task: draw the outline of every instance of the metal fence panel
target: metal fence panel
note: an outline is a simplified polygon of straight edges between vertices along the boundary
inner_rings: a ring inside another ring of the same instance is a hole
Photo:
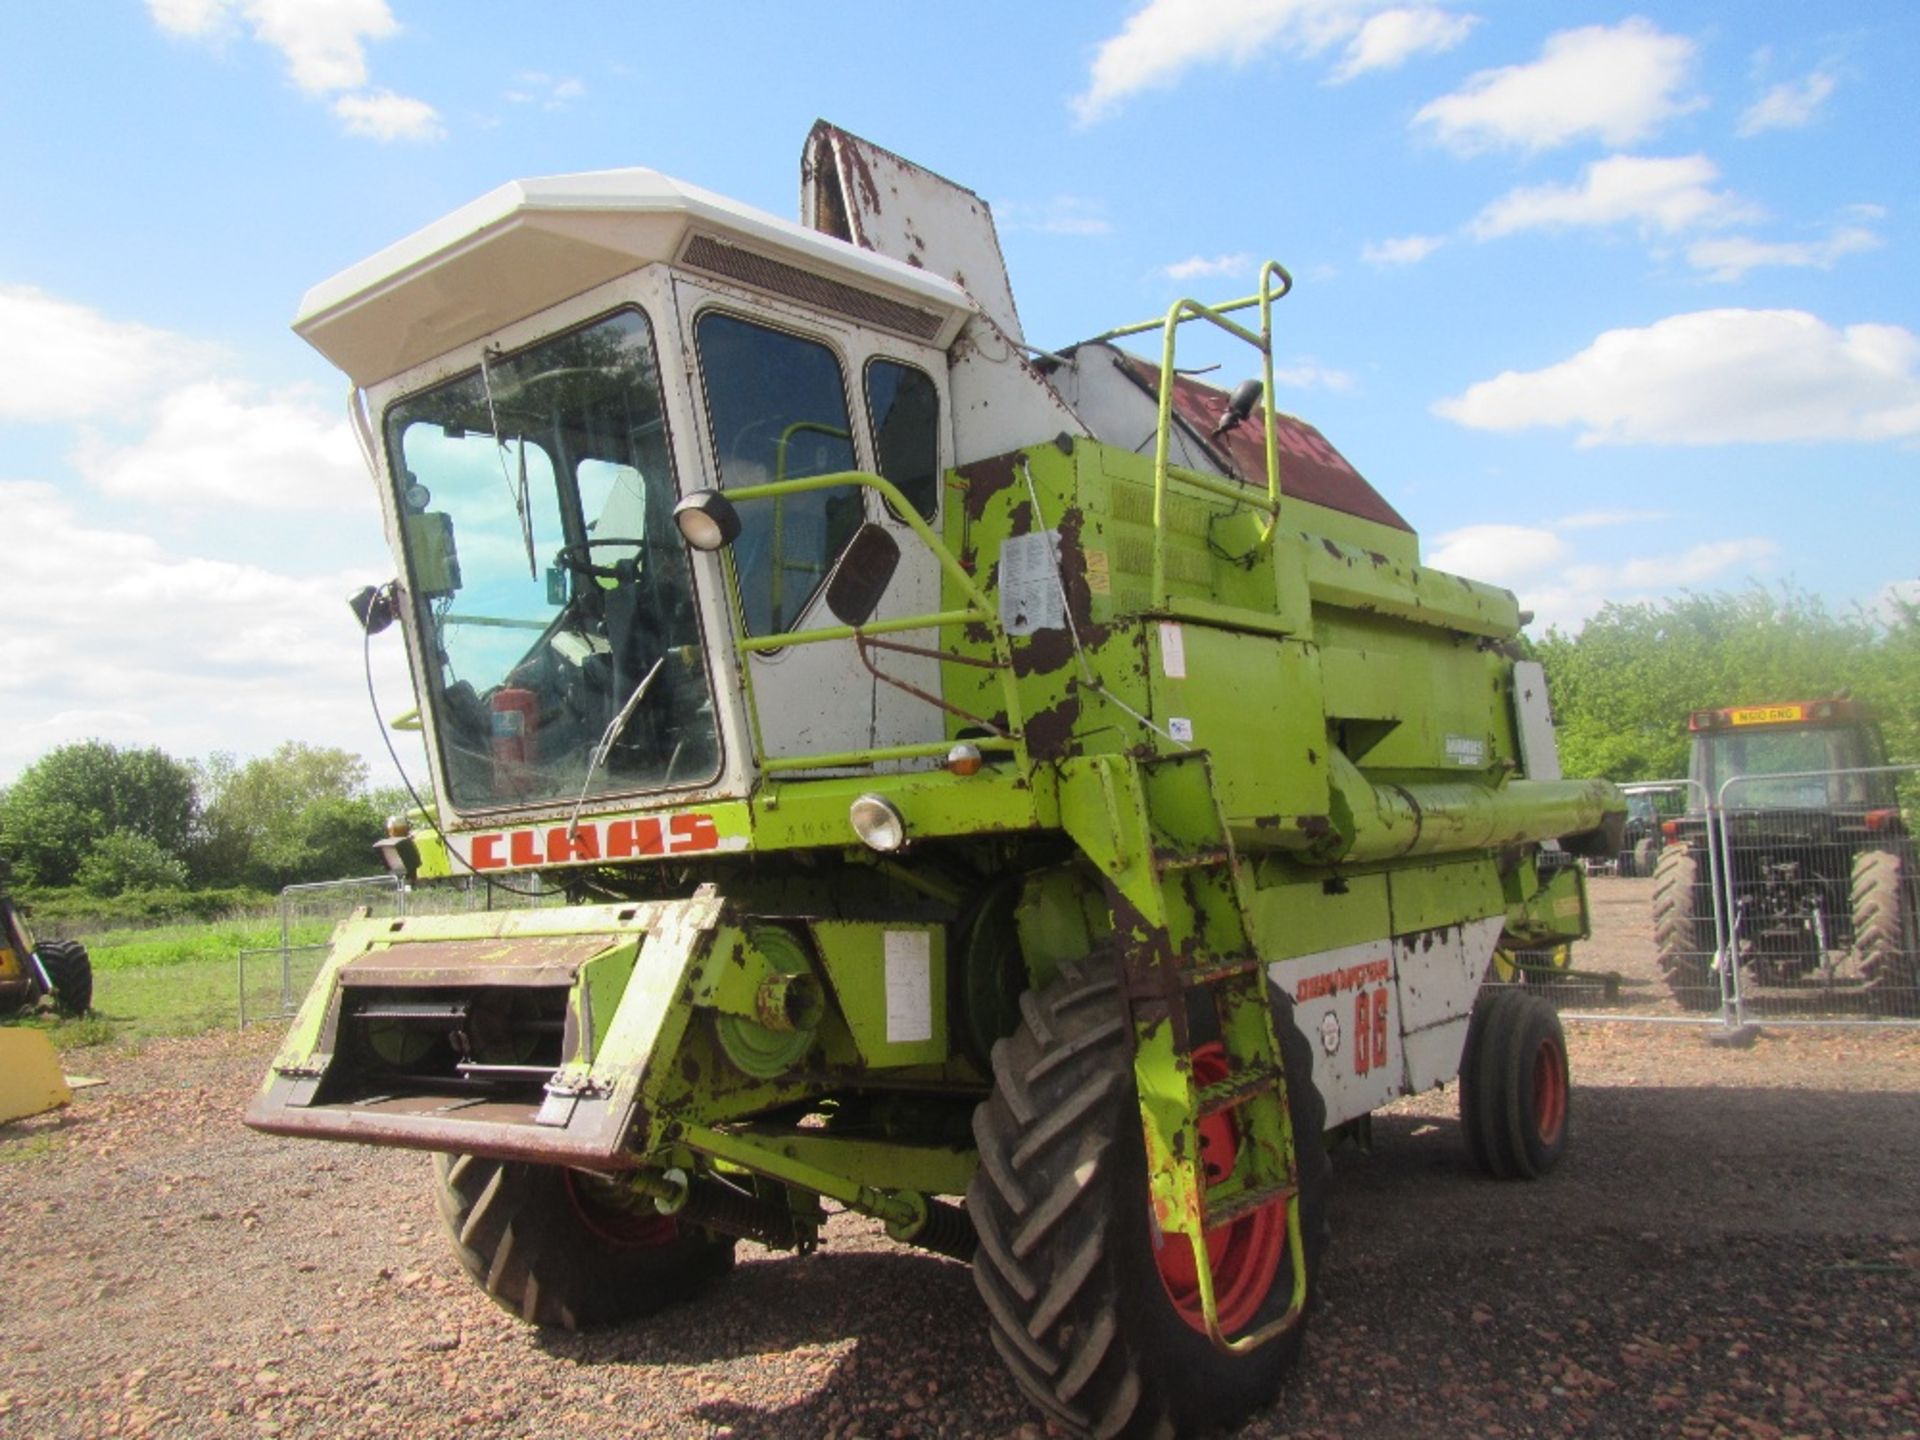
[[[1898,801],[1899,785],[1920,772],[1920,765],[1737,776],[1726,781],[1711,816],[1713,843],[1719,855],[1717,909],[1734,1021],[1913,1021],[1920,1018],[1920,864]]]
[[[297,1010],[330,948],[330,933],[339,922],[363,910],[376,917],[526,908],[564,903],[564,893],[544,888],[538,875],[519,877],[513,889],[469,877],[407,887],[391,874],[290,886],[281,891],[278,911],[280,943],[273,947],[241,951],[239,958],[239,1027],[261,1020],[290,1018]]]

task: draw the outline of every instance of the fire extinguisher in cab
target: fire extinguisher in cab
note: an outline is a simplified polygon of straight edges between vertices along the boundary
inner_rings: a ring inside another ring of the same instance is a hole
[[[493,692],[489,701],[495,791],[501,794],[526,794],[531,788],[533,766],[537,759],[538,727],[538,701],[533,691],[520,688],[503,687]]]

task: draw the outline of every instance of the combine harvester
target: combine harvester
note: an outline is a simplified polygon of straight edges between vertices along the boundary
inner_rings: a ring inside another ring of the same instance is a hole
[[[1025,343],[988,209],[973,193],[824,123],[806,141],[799,226],[640,168],[510,183],[313,290],[295,328],[343,370],[402,578],[355,600],[369,634],[397,618],[406,637],[438,805],[382,844],[396,870],[566,891],[567,907],[346,923],[248,1115],[262,1131],[438,1151],[439,1205],[464,1266],[497,1301],[539,1325],[615,1324],[685,1299],[729,1269],[737,1237],[804,1252],[818,1244],[827,1202],[879,1219],[897,1240],[972,1261],[993,1341],[1027,1394],[1071,1432],[1105,1437],[1197,1432],[1266,1404],[1299,1349],[1325,1237],[1326,1143],[1395,1097],[1461,1077],[1465,1135],[1490,1174],[1538,1176],[1567,1142],[1567,1058],[1552,1010],[1516,989],[1481,988],[1495,950],[1553,946],[1587,933],[1583,877],[1567,852],[1615,853],[1623,801],[1609,785],[1559,779],[1539,668],[1516,661],[1513,596],[1421,565],[1415,534],[1314,428],[1270,408],[1272,309],[1291,281],[1270,263],[1247,299],[1197,305],[1051,353]],[[1229,395],[1175,369],[1175,337],[1191,321],[1239,336],[1265,374]]]

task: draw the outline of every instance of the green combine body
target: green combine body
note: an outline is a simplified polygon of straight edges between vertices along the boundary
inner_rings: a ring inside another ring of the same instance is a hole
[[[1461,1078],[1466,1139],[1490,1174],[1541,1174],[1566,1144],[1566,1053],[1551,1012],[1516,991],[1480,991],[1495,950],[1553,946],[1586,934],[1585,890],[1569,848],[1612,854],[1625,804],[1608,785],[1559,779],[1538,668],[1516,660],[1513,596],[1420,565],[1415,535],[1311,426],[1177,375],[1174,337],[1191,320],[1248,340],[1271,390],[1272,308],[1290,282],[1270,264],[1255,295],[1048,353],[1024,345],[985,206],[969,193],[825,124],[808,140],[802,227],[638,171],[525,183],[496,192],[312,293],[297,327],[346,370],[403,575],[359,608],[403,621],[435,777],[436,817],[388,852],[420,878],[471,874],[567,891],[566,907],[345,923],[247,1119],[263,1131],[436,1150],[442,1211],[461,1259],[493,1297],[539,1324],[615,1323],[689,1297],[727,1268],[737,1237],[804,1251],[818,1243],[825,1199],[880,1219],[897,1239],[972,1261],[996,1344],[1023,1388],[1070,1430],[1107,1437],[1201,1430],[1266,1402],[1299,1346],[1323,1240],[1327,1140],[1396,1096]],[[1144,363],[1109,342],[1152,329],[1164,354]]]

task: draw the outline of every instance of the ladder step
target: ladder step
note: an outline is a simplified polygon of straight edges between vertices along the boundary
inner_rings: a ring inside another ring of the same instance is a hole
[[[1272,1203],[1290,1201],[1296,1193],[1296,1188],[1282,1183],[1252,1188],[1217,1204],[1203,1204],[1205,1228],[1209,1231],[1231,1223]]]
[[[1203,1119],[1226,1112],[1258,1096],[1266,1094],[1277,1088],[1281,1079],[1280,1073],[1269,1066],[1249,1067],[1240,1073],[1201,1088],[1198,1093],[1198,1118]]]

